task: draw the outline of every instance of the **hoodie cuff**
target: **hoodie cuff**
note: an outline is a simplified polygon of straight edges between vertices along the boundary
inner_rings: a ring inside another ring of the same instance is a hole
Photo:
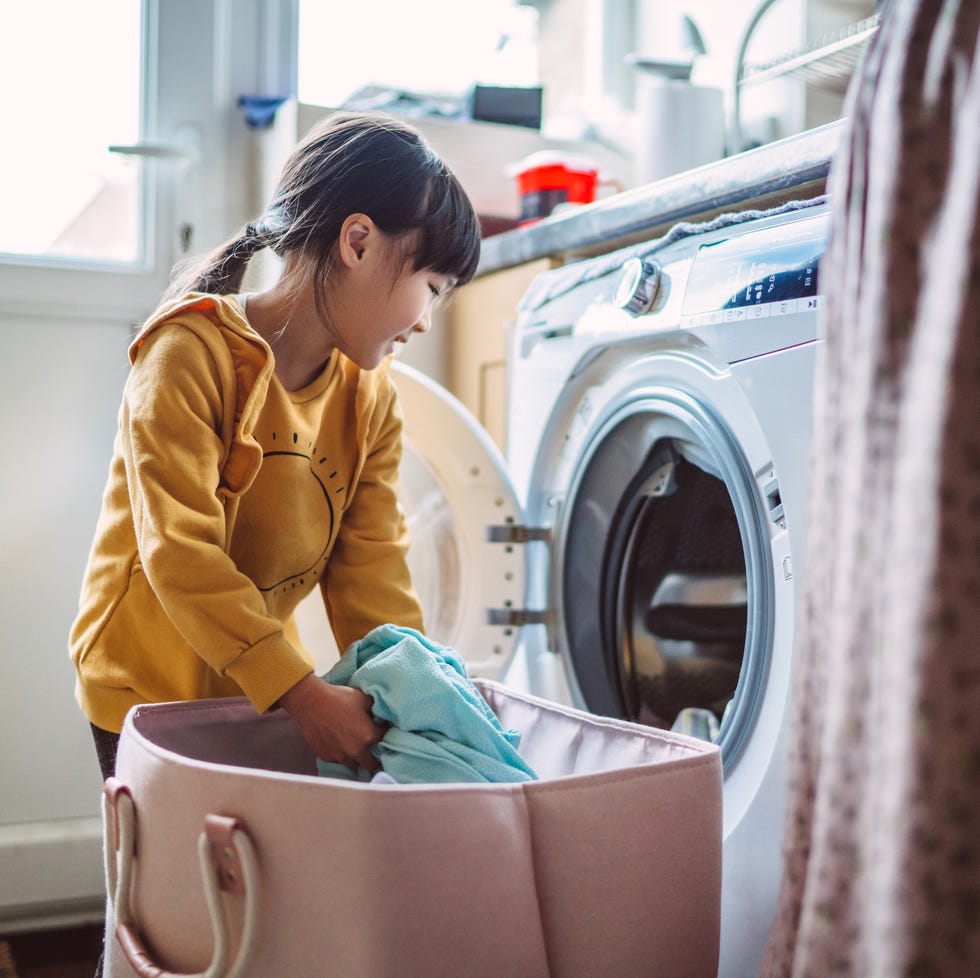
[[[259,712],[265,712],[278,702],[281,696],[307,675],[313,672],[313,664],[285,639],[283,633],[278,632],[263,639],[241,653],[225,670],[226,675],[233,679]]]

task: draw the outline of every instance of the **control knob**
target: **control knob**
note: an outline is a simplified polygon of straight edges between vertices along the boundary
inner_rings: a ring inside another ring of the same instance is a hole
[[[634,316],[640,316],[650,309],[659,291],[661,272],[660,266],[655,262],[632,256],[623,264],[620,278],[614,298],[614,303]]]

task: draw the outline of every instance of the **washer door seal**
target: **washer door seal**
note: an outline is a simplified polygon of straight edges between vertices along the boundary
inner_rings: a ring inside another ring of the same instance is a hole
[[[773,568],[768,546],[766,513],[751,470],[733,435],[708,408],[680,390],[647,391],[617,408],[598,430],[577,470],[561,534],[561,640],[585,706],[594,712],[670,728],[683,710],[707,711],[727,770],[734,764],[754,724],[764,690],[772,648],[773,622]]]

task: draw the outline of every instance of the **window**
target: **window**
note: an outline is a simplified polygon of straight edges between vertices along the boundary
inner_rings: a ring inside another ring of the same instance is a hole
[[[514,0],[482,0],[478,3],[461,3],[457,0],[419,0],[410,4],[400,0],[379,0],[358,4],[326,4],[319,0],[300,0],[298,93],[300,101],[334,108],[368,85],[419,93],[462,96],[477,82],[490,85],[533,86],[538,82],[536,41],[537,11]]]
[[[30,3],[6,3],[0,13],[0,30],[6,41],[0,65],[0,88],[5,94],[3,153],[0,157],[0,254],[105,262],[135,263],[141,259],[141,170],[138,161],[108,152],[110,143],[136,142],[140,137],[142,4],[128,0],[104,0],[96,5],[69,0],[34,0]]]

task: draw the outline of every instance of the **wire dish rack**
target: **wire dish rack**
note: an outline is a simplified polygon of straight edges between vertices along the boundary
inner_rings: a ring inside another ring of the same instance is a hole
[[[749,86],[784,77],[796,76],[821,89],[843,94],[854,71],[862,57],[869,41],[879,28],[880,14],[874,14],[812,44],[795,50],[769,62],[743,65],[738,82],[739,86]]]

